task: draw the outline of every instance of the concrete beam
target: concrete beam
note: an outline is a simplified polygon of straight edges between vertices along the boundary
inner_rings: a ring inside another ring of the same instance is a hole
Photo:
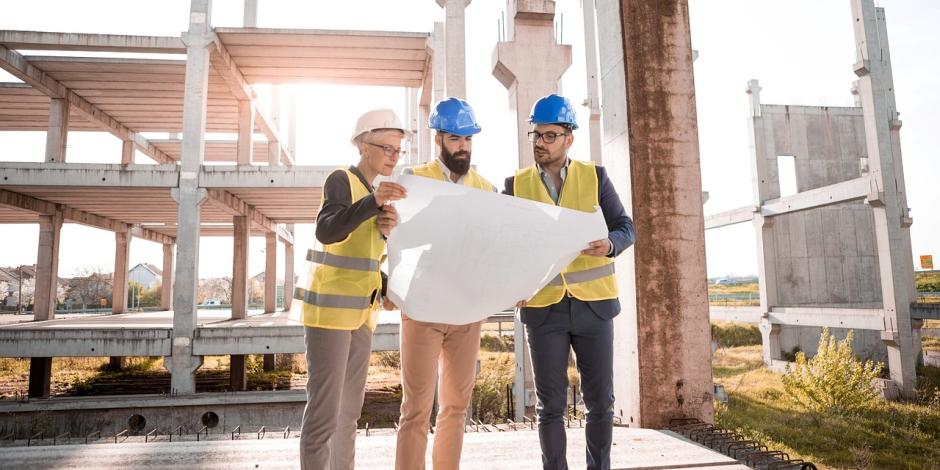
[[[52,320],[55,316],[56,301],[58,282],[58,272],[59,250],[63,217],[62,211],[55,211],[50,215],[39,215],[39,236],[36,272],[34,302],[34,321]]]
[[[172,304],[173,282],[174,260],[174,245],[171,243],[163,243],[163,250],[162,276],[161,285],[161,289],[160,310],[172,310]]]
[[[282,167],[255,166],[248,168],[239,168],[229,165],[203,166],[199,173],[199,186],[205,188],[260,188],[264,187],[275,188],[299,188],[322,187],[328,175],[335,170],[335,166],[304,166]],[[0,174],[2,174],[2,167],[0,167]]]
[[[826,186],[805,191],[792,195],[766,201],[760,208],[761,214],[766,217],[778,215],[855,200],[868,197],[872,200],[878,192],[875,188],[873,178],[866,176]]]
[[[730,225],[752,221],[757,208],[752,205],[743,207],[711,215],[705,216],[705,230],[712,229]]]
[[[0,186],[54,186],[131,187],[172,188],[177,186],[179,178],[179,167],[175,165],[130,165],[108,164],[4,162],[0,166]]]
[[[171,349],[171,333],[170,329],[140,328],[92,329],[84,328],[56,328],[32,328],[0,329],[0,357],[96,357],[119,356],[169,356]]]
[[[48,127],[46,137],[45,158],[45,162],[66,162],[66,157],[67,139],[69,123],[69,112],[70,108],[68,100],[61,98],[51,98],[49,105]]]
[[[233,264],[232,275],[233,283],[231,295],[232,311],[231,319],[242,319],[247,317],[248,295],[248,264],[249,226],[249,218],[246,216],[233,216],[234,231],[233,236],[234,240],[233,245]]]
[[[305,351],[304,334],[304,328],[300,325],[290,326],[267,327],[259,328],[235,328],[203,327],[198,329],[194,345],[194,353],[201,356],[210,355],[220,355],[241,354],[245,355],[264,354],[298,353]],[[373,336],[372,351],[399,351],[399,324],[379,324]]]
[[[255,114],[254,105],[251,100],[240,100],[238,103],[238,134],[236,146],[236,165],[250,165],[253,159],[253,148],[254,118]]]
[[[282,237],[290,236],[279,230],[277,224],[252,206],[246,203],[239,198],[225,191],[214,189],[207,189],[208,199],[213,202],[218,207],[234,216],[246,216],[250,222],[268,232],[278,233]]]
[[[264,298],[264,313],[274,313],[276,309],[276,288],[277,266],[277,239],[275,233],[271,232],[266,234],[265,265]],[[288,292],[285,289],[285,298]]]
[[[635,281],[639,377],[639,409],[629,411],[640,427],[665,428],[673,418],[688,417],[710,422],[713,418],[712,397],[713,385],[710,365],[709,312],[707,297],[701,178],[688,6],[687,0],[620,0],[620,10],[627,104],[629,152],[619,158],[629,158],[634,221],[637,227],[658,227],[655,231],[638,230],[635,248]],[[675,269],[674,260],[683,260],[682,269]]]
[[[69,207],[60,205],[40,199],[6,190],[0,188],[0,206],[7,206],[44,215],[53,215],[58,209],[62,212],[64,220],[78,223],[92,227],[112,231],[128,231],[129,224]],[[133,226],[132,233],[137,237],[160,243],[173,243],[174,238],[151,230]]]
[[[814,307],[773,307],[768,315],[770,322],[775,324],[855,329],[862,330],[884,330],[885,325],[884,318],[884,310],[878,309],[818,308]]]
[[[913,319],[928,320],[940,320],[940,304],[916,303],[912,303],[910,308],[911,310],[911,316]]]
[[[40,50],[120,52],[154,53],[173,54],[183,54],[187,51],[180,37],[148,36],[49,32],[0,30],[0,44],[10,49]]]
[[[728,321],[745,323],[758,324],[764,312],[758,307],[723,307],[709,306],[710,320]]]
[[[119,122],[84,98],[69,89],[38,68],[34,66],[20,54],[0,45],[0,67],[21,80],[54,99],[65,99],[72,107],[80,112],[91,122],[100,126],[120,139],[133,141],[140,147],[143,152],[152,158],[158,163],[174,163],[173,159],[149,143],[147,139]]]

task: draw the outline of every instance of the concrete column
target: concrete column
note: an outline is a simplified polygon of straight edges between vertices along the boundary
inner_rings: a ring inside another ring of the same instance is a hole
[[[121,163],[125,165],[135,163],[134,159],[135,153],[136,148],[134,142],[130,140],[123,140],[122,143],[122,154]]]
[[[429,162],[434,158],[432,152],[434,149],[433,132],[427,128],[430,112],[430,106],[425,106],[421,105],[419,109],[418,138],[419,142],[418,149],[419,154],[414,157],[417,164]]]
[[[531,128],[528,117],[533,104],[541,97],[557,91],[559,81],[571,63],[571,47],[555,43],[553,22],[556,2],[547,0],[542,2],[514,2],[508,5],[509,10],[508,15],[512,18],[510,42],[497,42],[493,55],[493,74],[509,91],[510,108],[516,112],[517,120],[517,134],[520,169],[534,164],[532,146],[527,140],[526,134]]]
[[[446,37],[446,93],[448,97],[457,97],[466,100],[466,71],[465,28],[465,8],[470,4],[472,0],[436,0],[439,6],[445,9],[446,20],[444,30]]]
[[[255,110],[252,100],[240,100],[238,103],[238,129],[236,149],[236,165],[251,165],[253,158],[253,144],[254,122]]]
[[[231,296],[232,310],[231,319],[242,319],[247,317],[248,294],[248,249],[250,233],[250,222],[247,216],[233,216],[233,222],[234,226],[233,261],[232,281],[233,283]]]
[[[419,121],[418,101],[419,97],[419,89],[415,88],[408,88],[406,92],[406,99],[407,119],[409,128],[414,132],[413,136],[409,138],[409,152],[407,164],[412,165],[417,163],[418,155],[420,151],[421,139],[421,129],[422,125]],[[423,128],[428,124],[425,122]]]
[[[173,296],[173,331],[172,356],[164,361],[171,373],[171,388],[173,393],[186,394],[195,393],[195,372],[202,363],[202,358],[193,354],[192,344],[197,320],[196,299],[198,276],[200,206],[206,198],[206,190],[198,187],[198,174],[203,161],[205,137],[209,62],[209,46],[212,40],[210,21],[211,17],[211,0],[191,0],[191,8],[189,30],[182,36],[187,48],[186,73],[185,77],[181,168],[179,186],[170,193],[178,204],[178,231]]]
[[[131,237],[128,231],[123,231],[115,232],[115,259],[113,279],[112,304],[112,314],[118,314],[126,312],[128,290],[128,270],[130,246],[130,241]]]
[[[270,125],[278,131],[280,137],[281,125],[280,113],[281,99],[281,85],[272,85],[272,103],[270,113]],[[276,166],[280,164],[280,149],[281,143],[276,141],[268,143],[268,164],[271,166]]]
[[[291,161],[296,162],[297,117],[296,108],[296,88],[292,87],[289,89],[288,112],[288,117],[289,121],[288,126],[288,154],[291,158]]]
[[[914,351],[910,305],[912,301],[913,265],[908,227],[910,226],[904,193],[903,173],[899,173],[900,155],[895,155],[891,128],[900,128],[895,100],[888,41],[883,9],[874,7],[873,0],[851,0],[856,43],[857,61],[854,67],[858,80],[859,95],[862,104],[869,168],[878,190],[877,196],[868,198],[874,217],[884,312],[884,329],[880,335],[887,347],[890,378],[902,397],[910,399],[915,396],[916,374],[916,359]]]
[[[763,216],[756,210],[752,222],[756,237],[759,284],[760,307],[763,317],[760,326],[762,337],[763,359],[766,366],[772,366],[774,361],[783,359],[780,337],[781,329],[780,325],[772,325],[769,320],[771,309],[779,305],[777,291],[775,241],[773,231],[773,218]],[[761,88],[757,80],[749,80],[746,90],[749,96],[750,111],[749,116],[749,149],[751,158],[753,206],[758,209],[765,201],[779,197],[779,187],[773,183],[777,179],[769,177],[775,169],[770,167],[776,162],[768,158],[761,149],[765,148],[765,138],[764,123],[762,118],[760,94]]]
[[[598,65],[596,41],[595,9],[594,0],[582,0],[582,8],[584,28],[585,61],[587,84],[587,97],[584,103],[589,109],[588,124],[590,144],[590,156],[592,161],[601,164],[601,126],[600,121],[601,117],[600,100],[598,89]]]
[[[673,418],[696,418],[710,422],[713,416],[709,312],[707,299],[704,228],[695,100],[687,0],[620,0],[620,17],[623,30],[620,40],[623,49],[627,106],[629,154],[613,158],[629,158],[630,186],[633,196],[633,216],[637,229],[635,276],[637,354],[639,370],[639,408],[630,415],[638,418],[639,427],[665,428]]]
[[[525,329],[517,314],[514,318],[514,345],[515,371],[513,388],[515,413],[513,420],[521,423],[524,416],[533,417],[531,411],[536,404],[534,378]]]
[[[230,355],[230,389],[233,391],[244,391],[247,387],[247,378],[246,355]]]
[[[424,139],[428,142],[427,152],[423,154],[421,163],[431,162],[439,154],[439,150],[434,142],[432,130],[426,129],[431,108],[446,97],[446,92],[445,88],[446,80],[446,52],[444,30],[444,24],[440,22],[435,22],[433,28],[429,43],[431,49],[433,53],[431,65],[432,89],[432,100],[427,111],[428,115],[423,118],[422,126],[425,130],[427,135]]]
[[[52,357],[32,357],[30,361],[28,393],[28,398],[49,398],[51,393]]]
[[[163,244],[163,267],[161,285],[161,293],[160,310],[171,310],[172,308],[174,259],[173,254],[174,244]]]
[[[292,302],[294,287],[294,245],[290,243],[284,243],[284,259],[285,263],[284,270],[284,310],[290,310]],[[294,232],[294,224],[287,224],[287,229],[293,236]]]
[[[66,154],[69,114],[70,110],[68,100],[64,98],[51,98],[49,105],[48,125],[45,154],[45,162],[66,162]]]
[[[60,234],[63,221],[63,216],[61,210],[52,215],[38,215],[40,229],[37,258],[36,277],[34,295],[34,321],[41,321],[54,319],[55,315]]]
[[[276,233],[271,232],[265,234],[266,243],[265,256],[265,271],[264,294],[264,313],[273,313],[276,309],[276,298],[277,256],[277,238]]]
[[[258,0],[244,0],[244,10],[243,23],[244,27],[248,28],[252,28],[257,27]]]

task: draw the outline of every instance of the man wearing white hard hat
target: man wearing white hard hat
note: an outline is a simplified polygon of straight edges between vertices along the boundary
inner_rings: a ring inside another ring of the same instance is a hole
[[[384,181],[376,189],[372,184],[378,175],[389,176],[402,155],[401,142],[409,133],[391,109],[376,109],[363,114],[357,122],[350,142],[358,149],[360,157],[357,165],[335,171],[328,176],[323,189],[323,201],[317,217],[316,236],[323,249],[308,251],[311,273],[308,285],[295,291],[295,297],[302,302],[302,315],[305,331],[307,371],[307,402],[304,412],[300,443],[301,464],[304,470],[350,470],[354,468],[356,428],[363,402],[373,334],[377,321],[377,309],[382,300],[382,276],[380,265],[385,249],[385,239],[397,223],[397,211],[388,203],[406,197],[405,187]],[[394,307],[385,301],[386,308]]]

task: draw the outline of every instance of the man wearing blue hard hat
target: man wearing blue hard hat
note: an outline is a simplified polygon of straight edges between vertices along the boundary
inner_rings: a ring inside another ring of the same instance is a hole
[[[402,394],[401,415],[397,437],[396,469],[407,470],[424,469],[430,417],[440,370],[440,409],[437,417],[432,455],[434,470],[458,469],[460,460],[466,416],[474,385],[482,321],[464,325],[454,325],[413,320],[403,310],[402,315],[400,342],[402,381]],[[429,128],[436,131],[435,140],[441,151],[436,161],[405,169],[403,173],[416,175],[488,191],[495,191],[494,186],[471,168],[472,137],[481,131],[471,106],[460,98],[447,98],[437,104],[429,118]]]
[[[569,385],[567,371],[570,349],[574,350],[586,412],[586,460],[588,469],[609,469],[613,419],[613,319],[620,311],[613,259],[635,242],[634,224],[627,214],[604,168],[589,162],[569,159],[568,152],[574,140],[573,131],[578,128],[575,111],[568,99],[554,93],[537,100],[528,120],[534,126],[527,136],[533,145],[535,165],[517,171],[515,175],[506,179],[504,194],[592,213],[599,206],[608,227],[608,238],[591,242],[574,261],[530,299],[519,302],[521,321],[525,324],[536,386],[538,425],[544,469],[567,469],[565,419]]]

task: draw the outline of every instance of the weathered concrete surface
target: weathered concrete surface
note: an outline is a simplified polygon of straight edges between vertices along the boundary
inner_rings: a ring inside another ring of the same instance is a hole
[[[466,55],[465,10],[472,0],[436,0],[438,5],[445,9],[445,22],[444,27],[446,50],[444,57],[446,64],[446,77],[445,86],[447,96],[466,99]]]
[[[229,434],[197,442],[167,442],[165,437],[146,445],[139,437],[120,444],[76,445],[4,448],[5,462],[16,468],[34,468],[38,465],[59,468],[91,469],[110,468],[137,468],[220,469],[243,468],[292,469],[299,467],[299,442],[294,431],[288,440],[274,430],[260,441],[251,429],[238,440],[230,440]],[[677,469],[742,470],[748,468],[727,457],[687,441],[669,432],[642,429],[614,428],[611,469]],[[510,432],[469,432],[465,437],[460,467],[467,470],[514,469],[541,469],[537,431],[521,430]],[[394,467],[395,434],[367,436],[360,429],[356,444],[356,469],[390,469]],[[583,429],[569,429],[567,455],[570,468],[585,469]]]
[[[621,0],[620,7],[623,28],[622,41],[625,63],[628,134],[633,216],[637,229],[635,276],[639,374],[639,425],[643,427],[665,427],[672,418],[691,417],[712,421],[712,380],[710,366],[709,319],[706,289],[704,226],[691,45],[687,1]]]
[[[59,251],[63,213],[57,210],[52,215],[39,215],[39,238],[36,271],[34,310],[35,320],[50,320],[54,318],[55,312],[55,300],[57,289]]]

